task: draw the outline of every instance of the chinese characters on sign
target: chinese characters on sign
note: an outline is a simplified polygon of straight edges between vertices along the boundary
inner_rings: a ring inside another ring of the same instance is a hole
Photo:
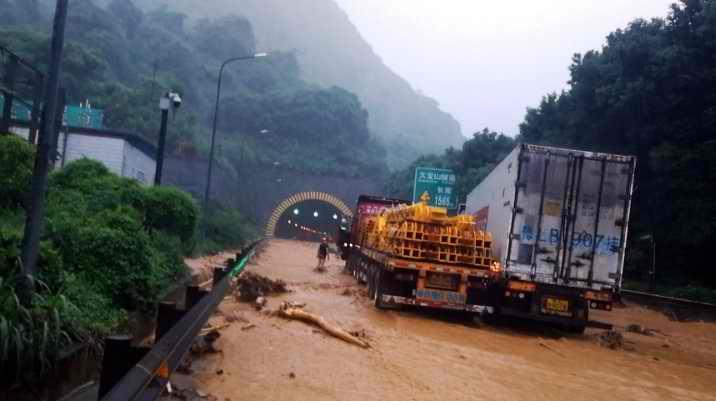
[[[377,215],[387,208],[386,204],[376,203],[364,203],[359,206],[358,213],[362,215]]]
[[[454,188],[456,183],[456,175],[452,170],[423,167],[417,167],[415,173],[415,177],[413,199],[414,203],[419,202],[422,195],[427,192],[430,198],[429,205],[443,207],[450,209],[457,209],[457,195]]]
[[[607,236],[598,234],[595,239],[591,233],[585,231],[581,232],[576,232],[572,233],[572,247],[580,249],[590,249],[594,248],[597,253],[602,255],[619,252],[621,242],[620,238],[615,236]],[[543,243],[547,243],[552,246],[555,246],[561,242],[561,238],[560,231],[555,228],[544,228],[539,236],[539,241]],[[537,236],[536,230],[531,225],[523,225],[520,235],[521,240],[526,241],[537,241]],[[596,245],[594,242],[596,238]]]

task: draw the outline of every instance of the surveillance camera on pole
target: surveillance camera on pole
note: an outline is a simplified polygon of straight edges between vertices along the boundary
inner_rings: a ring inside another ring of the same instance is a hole
[[[168,112],[170,108],[175,112],[182,104],[182,100],[179,94],[172,92],[168,92],[160,98],[159,106],[162,116],[158,147],[156,160],[155,185],[157,186],[161,185],[165,147],[167,126]]]

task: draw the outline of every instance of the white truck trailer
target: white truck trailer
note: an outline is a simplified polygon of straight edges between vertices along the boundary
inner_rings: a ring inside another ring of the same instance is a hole
[[[588,322],[589,309],[611,310],[613,297],[620,287],[624,260],[636,161],[636,157],[524,144],[520,144],[467,197],[466,211],[477,216],[477,224],[493,234],[492,256],[502,264],[504,275],[500,283],[495,308],[500,314],[558,323],[576,332],[583,332]]]

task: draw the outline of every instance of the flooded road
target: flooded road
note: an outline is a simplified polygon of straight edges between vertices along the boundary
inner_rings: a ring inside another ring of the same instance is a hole
[[[629,324],[639,324],[657,332],[652,336],[624,332],[625,346],[615,351],[601,346],[598,340],[603,330],[588,329],[584,336],[568,335],[534,325],[501,325],[476,328],[460,315],[445,316],[436,313],[377,311],[366,299],[363,287],[357,285],[352,277],[342,273],[342,260],[330,259],[327,273],[315,272],[317,244],[272,239],[265,251],[249,268],[255,273],[285,280],[293,292],[269,298],[267,309],[275,309],[283,301],[306,302],[305,310],[322,316],[328,321],[350,331],[363,331],[372,348],[363,349],[328,336],[312,326],[255,311],[252,306],[227,299],[221,307],[223,316],[236,315],[255,326],[237,322],[222,330],[217,345],[223,352],[205,356],[194,363],[192,377],[176,377],[221,401],[256,400],[625,400],[716,400],[716,325],[707,323],[680,323],[670,321],[661,313],[633,306],[593,315],[599,320],[612,322],[620,332]],[[223,317],[217,316],[211,319],[218,324]]]

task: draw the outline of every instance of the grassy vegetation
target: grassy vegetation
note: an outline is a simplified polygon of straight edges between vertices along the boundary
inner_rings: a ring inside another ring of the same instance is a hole
[[[32,308],[22,308],[14,291],[16,277],[21,268],[19,256],[25,215],[24,202],[29,182],[33,148],[17,136],[3,135],[0,139],[0,161],[18,160],[8,174],[0,174],[2,190],[0,208],[0,369],[2,378],[11,381],[18,380],[8,372],[22,371],[41,375],[58,354],[69,344],[94,340],[124,325],[130,311],[151,311],[163,291],[187,274],[182,258],[193,250],[199,208],[189,195],[177,189],[145,187],[135,181],[117,176],[98,162],[85,159],[74,162],[50,175],[47,199],[47,217],[45,231],[42,239],[35,298]]]

